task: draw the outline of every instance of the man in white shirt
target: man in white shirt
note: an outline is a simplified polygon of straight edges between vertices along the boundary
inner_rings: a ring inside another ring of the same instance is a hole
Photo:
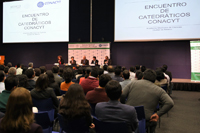
[[[130,67],[130,71],[129,69],[130,75],[130,79],[134,79],[135,77],[135,72],[134,74],[135,68],[136,67]]]
[[[0,92],[1,94],[4,89],[5,91],[5,86],[4,81],[6,77],[5,78],[5,74],[4,71],[0,70]]]
[[[23,71],[22,67],[21,69],[21,64],[17,64],[16,76],[17,75],[21,75]]]

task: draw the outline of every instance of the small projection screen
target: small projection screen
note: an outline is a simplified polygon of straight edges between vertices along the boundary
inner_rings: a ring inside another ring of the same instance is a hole
[[[25,0],[21,1],[3,2],[3,43],[7,43],[34,42],[68,42],[69,40],[69,0]]]
[[[115,41],[154,41],[177,40],[189,40],[200,39],[200,10],[199,6],[200,4],[200,0],[115,0]]]

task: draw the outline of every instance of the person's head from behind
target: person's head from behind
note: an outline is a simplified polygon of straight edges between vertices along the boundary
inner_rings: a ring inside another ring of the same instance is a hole
[[[73,118],[78,115],[90,115],[90,109],[91,109],[89,104],[86,99],[85,96],[83,89],[81,86],[82,85],[76,84],[72,84],[69,88],[67,92],[64,96],[64,97],[60,102],[60,108],[59,112],[60,114],[64,114],[71,118]]]
[[[99,73],[98,68],[92,68],[91,75],[92,76],[96,78],[98,77]]]
[[[106,84],[105,88],[107,95],[108,96],[110,100],[118,100],[120,97],[122,93],[122,88],[118,81],[110,80],[112,81],[110,81]]]
[[[41,66],[40,69],[41,70],[41,74],[44,74],[46,71],[46,67],[45,66]]]
[[[40,68],[36,68],[34,69],[35,73],[35,76],[40,76],[41,72]]]
[[[12,67],[12,63],[10,62],[9,61],[7,65],[9,68]]]
[[[21,64],[18,63],[17,66],[17,68],[21,68]]]
[[[115,74],[116,76],[120,76],[121,74],[121,69],[117,68],[115,70]]]
[[[100,69],[99,67],[98,72],[99,78],[103,73],[104,75],[104,71],[101,67]]]
[[[128,70],[124,70],[123,73],[123,77],[125,80],[129,79],[130,75],[130,72]]]
[[[146,69],[146,66],[141,66],[141,70],[143,73]]]
[[[11,75],[16,75],[16,68],[14,67],[10,67],[8,71],[8,74]]]
[[[70,68],[65,68],[63,71],[63,77],[65,81],[65,83],[70,83],[72,81],[73,75],[73,70]]]
[[[34,68],[33,67],[33,63],[31,62],[29,62],[28,67]]]
[[[140,66],[138,65],[136,65],[135,68],[136,72],[138,70],[140,70]]]
[[[165,78],[165,77],[162,71],[160,70],[156,70],[156,80],[160,81]]]
[[[106,72],[108,67],[107,65],[104,65],[103,68]]]
[[[59,67],[57,66],[53,66],[52,69],[53,74],[54,73],[58,73],[59,71]]]
[[[109,65],[107,68],[108,72],[110,73],[114,72],[114,70],[113,66]]]
[[[8,76],[5,80],[5,88],[6,90],[11,91],[15,89],[18,85],[19,83],[19,78],[18,80],[17,76],[13,75],[15,76]]]
[[[18,132],[29,132],[30,128],[30,126],[34,121],[34,115],[32,111],[32,107],[33,107],[32,103],[32,99],[29,91],[24,88],[20,87],[12,91],[12,92],[9,97],[6,108],[6,112],[4,117],[1,122],[1,127],[4,131],[9,132],[13,132],[11,133]]]
[[[0,65],[0,70],[4,70],[5,68],[5,66],[4,65]]]
[[[80,67],[78,69],[78,74],[83,74],[83,69],[84,68]]]
[[[84,76],[85,78],[89,77],[90,73],[91,75],[92,68],[91,67],[87,67],[85,70],[85,75]]]
[[[22,68],[23,70],[22,74],[26,74],[26,71],[29,69],[25,66]]]
[[[142,73],[139,69],[137,72],[136,70],[135,78],[137,78],[137,80],[141,80],[143,77],[143,71]]]
[[[27,75],[28,79],[31,79],[35,77],[35,73],[33,69],[29,69],[27,70],[26,70],[25,74]]]
[[[48,77],[49,81],[49,83],[54,83],[55,81],[53,73],[51,70],[47,70],[46,73]]]
[[[144,72],[143,77],[143,79],[150,81],[154,83],[156,79],[156,74],[154,70],[148,69]]]
[[[6,78],[5,75],[4,71],[0,70],[0,82],[4,82],[5,78]]]
[[[165,63],[162,67],[166,70],[165,71],[169,68],[168,67]]]
[[[45,74],[41,74],[37,80],[36,83],[36,90],[40,91],[44,90],[48,87],[49,79],[48,81],[48,76]]]
[[[7,65],[4,69],[5,74],[8,74],[9,68]]]
[[[28,77],[26,75],[22,74],[23,75],[17,75],[17,76],[19,80],[19,82],[18,87],[22,87],[27,88],[28,84]]]
[[[108,82],[112,80],[113,79],[109,76],[111,75],[106,74],[102,74],[99,79],[99,86],[101,87],[105,87]]]

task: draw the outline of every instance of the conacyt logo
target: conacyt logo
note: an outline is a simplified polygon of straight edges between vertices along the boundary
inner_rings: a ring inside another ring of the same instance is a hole
[[[41,8],[45,5],[48,5],[61,3],[61,0],[56,0],[58,1],[51,1],[43,2],[41,1],[37,3],[37,5],[40,9]]]

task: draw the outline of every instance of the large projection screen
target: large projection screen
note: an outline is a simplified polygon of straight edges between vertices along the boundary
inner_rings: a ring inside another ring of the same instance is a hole
[[[200,14],[199,16],[200,10],[199,6],[200,4],[200,0],[115,0],[115,41],[154,41],[177,40],[191,40],[200,39],[200,33],[199,35],[200,27]]]
[[[69,40],[69,0],[25,0],[21,1],[3,2],[3,43],[36,42],[68,42]]]

